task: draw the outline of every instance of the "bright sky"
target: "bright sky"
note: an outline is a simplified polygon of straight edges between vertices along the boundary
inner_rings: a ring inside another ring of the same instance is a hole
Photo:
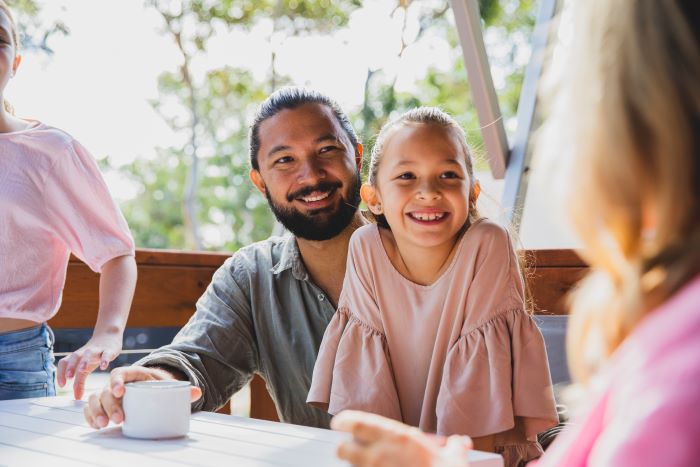
[[[44,16],[61,18],[71,30],[68,36],[55,35],[50,42],[55,54],[50,56],[27,50],[19,72],[7,88],[6,96],[13,104],[19,116],[38,119],[70,132],[99,158],[107,156],[120,163],[152,154],[154,146],[180,143],[186,135],[174,135],[148,103],[158,97],[157,76],[165,70],[173,70],[181,63],[178,51],[168,36],[162,33],[162,20],[152,8],[145,7],[142,0],[53,0],[44,3]],[[408,88],[430,63],[448,67],[450,50],[443,41],[431,38],[407,54],[399,65],[395,57],[399,44],[386,39],[399,37],[400,21],[387,22],[391,1],[369,1],[370,6],[353,15],[348,29],[329,37],[292,38],[280,46],[277,65],[280,73],[290,75],[297,84],[312,86],[333,96],[348,110],[361,104],[366,68],[380,66],[399,72],[398,88]],[[251,33],[223,34],[212,40],[207,56],[197,56],[193,66],[200,75],[207,69],[227,65],[247,67],[263,81],[269,69],[271,23],[261,22]]]

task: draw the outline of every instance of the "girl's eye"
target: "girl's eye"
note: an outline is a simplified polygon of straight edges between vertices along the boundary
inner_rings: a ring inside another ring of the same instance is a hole
[[[452,179],[459,178],[459,175],[456,173],[452,171],[449,171],[442,174],[441,173],[441,178],[446,179]]]
[[[396,179],[401,180],[410,180],[415,178],[414,174],[413,174],[410,172],[405,172],[407,173],[403,173],[396,177]]]

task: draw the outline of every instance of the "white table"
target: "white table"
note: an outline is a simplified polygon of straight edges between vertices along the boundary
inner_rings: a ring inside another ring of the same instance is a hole
[[[348,466],[335,457],[336,444],[348,435],[331,431],[220,414],[203,412],[193,414],[189,436],[178,439],[153,441],[130,439],[123,436],[119,427],[109,427],[98,431],[88,427],[83,418],[83,402],[73,401],[68,396],[7,401],[0,401],[0,466],[77,465],[133,467],[169,465],[272,466]],[[475,451],[470,453],[470,464],[475,467],[503,467],[500,456]]]

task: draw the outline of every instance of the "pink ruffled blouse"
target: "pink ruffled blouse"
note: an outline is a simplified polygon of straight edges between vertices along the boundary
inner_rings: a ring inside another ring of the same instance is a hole
[[[333,415],[347,408],[380,414],[442,435],[465,434],[474,437],[494,435],[498,453],[504,454],[507,466],[534,458],[541,453],[535,435],[556,424],[557,417],[543,338],[534,322],[524,309],[524,289],[516,257],[507,232],[497,224],[484,219],[473,224],[460,239],[451,263],[433,284],[425,286],[410,282],[394,268],[382,244],[378,226],[373,224],[359,228],[351,238],[345,279],[337,311],[326,331],[320,349],[307,402],[323,406]]]

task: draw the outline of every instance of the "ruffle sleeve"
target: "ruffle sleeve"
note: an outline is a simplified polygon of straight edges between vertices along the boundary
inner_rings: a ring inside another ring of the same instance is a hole
[[[556,424],[558,421],[543,338],[532,318],[521,309],[501,311],[488,321],[470,330],[466,330],[448,352],[436,405],[437,432],[441,434],[465,434],[476,437],[502,433],[515,428],[517,424],[528,440],[534,440],[537,434]]]
[[[307,402],[326,409],[330,414],[336,414],[345,409],[361,410],[401,420],[401,412],[385,335],[357,318],[346,308],[339,308],[327,328],[324,337],[314,369],[312,382]]]

